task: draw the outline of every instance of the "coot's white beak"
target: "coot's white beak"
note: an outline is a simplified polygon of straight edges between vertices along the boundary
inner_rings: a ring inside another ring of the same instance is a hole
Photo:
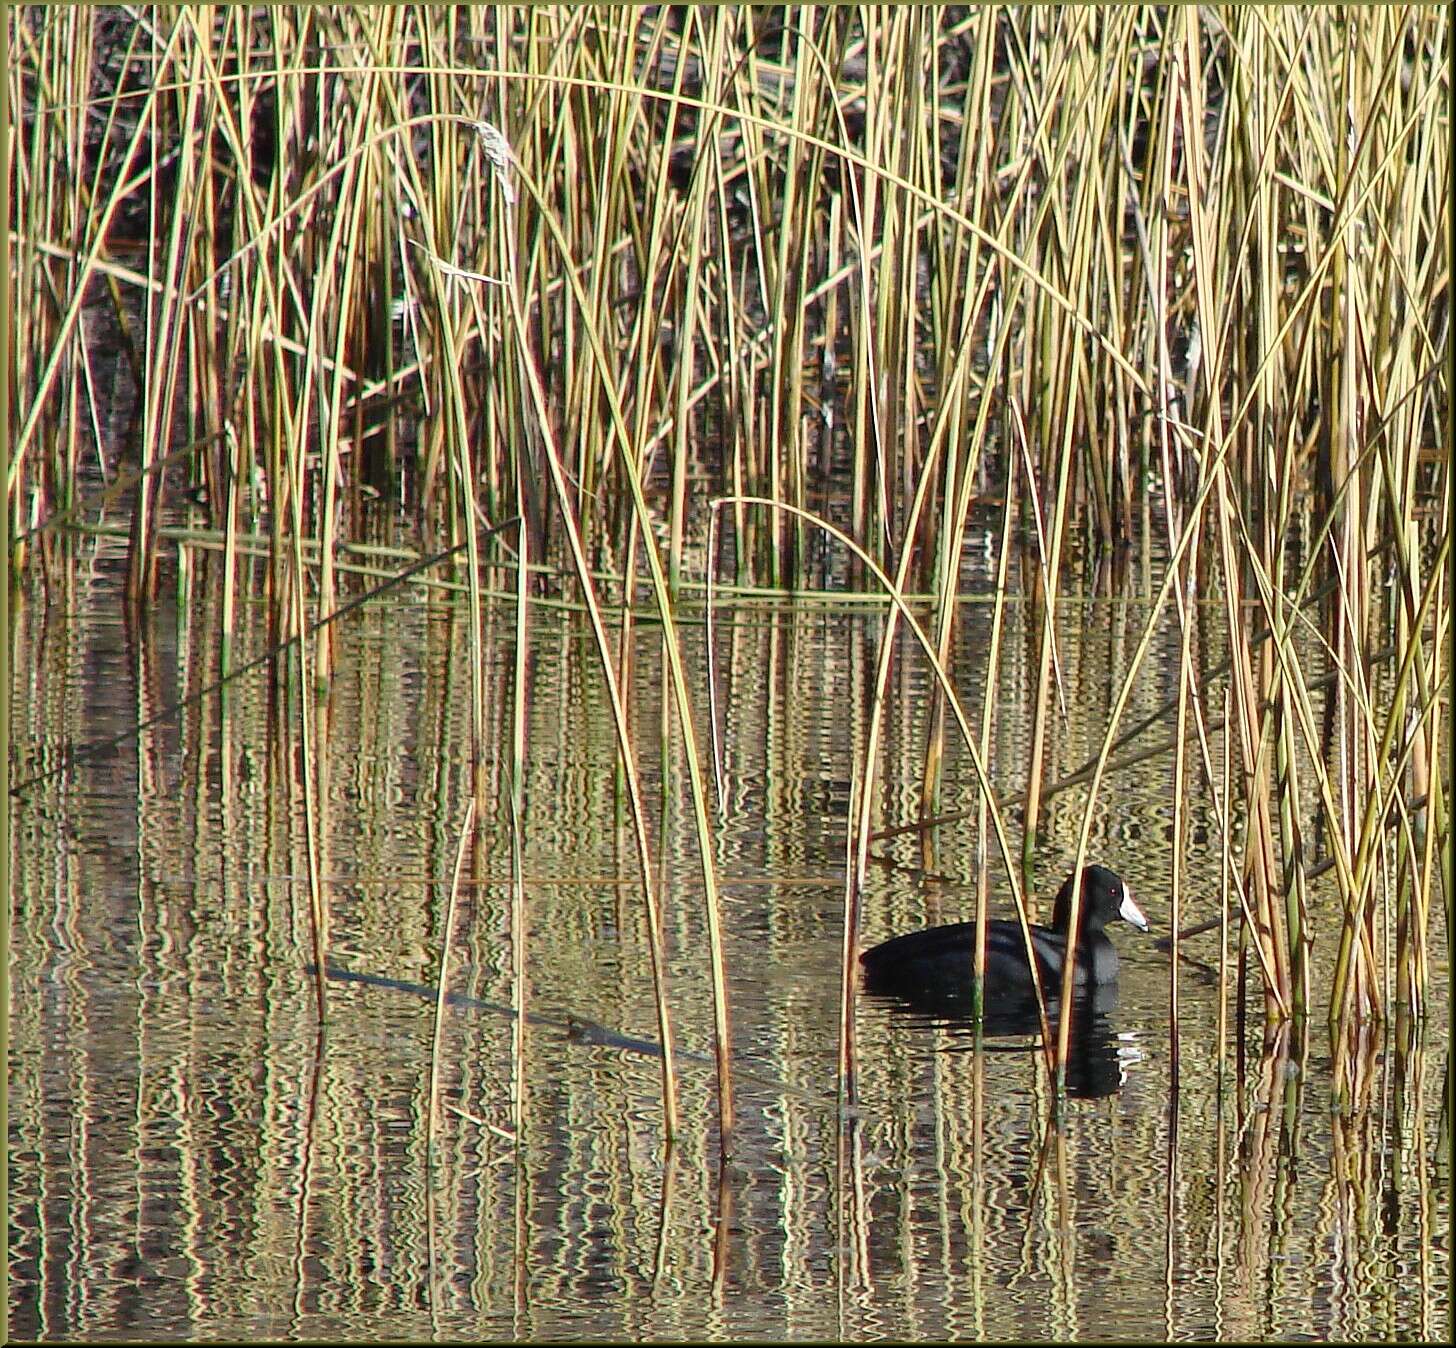
[[[1119,909],[1119,916],[1128,923],[1141,931],[1146,931],[1150,928],[1147,919],[1133,899],[1130,890],[1124,885],[1123,889],[1124,897]]]

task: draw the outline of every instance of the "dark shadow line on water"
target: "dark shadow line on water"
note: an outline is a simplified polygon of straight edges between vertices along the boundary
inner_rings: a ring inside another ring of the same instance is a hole
[[[655,1040],[628,1035],[584,1017],[567,1012],[556,1014],[528,1011],[524,1015],[525,1023],[563,1030],[570,1042],[607,1048],[660,1060],[663,1052],[661,1044]],[[324,969],[329,979],[402,992],[433,1002],[439,991],[433,986],[388,976],[347,969],[331,964]],[[735,1068],[735,1078],[746,1083],[791,1095],[822,1107],[835,1108],[835,1102],[830,1095]],[[485,1011],[515,1019],[518,1013],[513,1006],[459,992],[446,992],[444,1000],[446,1005]],[[674,1051],[674,1062],[710,1068],[717,1066],[714,1056],[680,1048]],[[309,963],[303,966],[305,974],[313,978],[318,972],[317,964]]]
[[[261,654],[233,668],[222,678],[165,707],[154,715],[104,739],[64,750],[57,765],[12,787],[10,794],[15,797],[145,730],[162,722],[213,694],[252,670],[275,659],[295,644],[420,573],[448,559],[465,548],[469,540],[463,541],[412,564],[369,590],[352,598],[325,616],[314,620],[298,633],[276,644]],[[480,537],[481,541],[515,524],[520,517],[514,516],[484,530]]]
[[[657,1058],[662,1057],[662,1046],[654,1040],[626,1035],[591,1020],[568,1013],[558,1015],[528,1011],[524,1015],[525,1023],[563,1029],[572,1041],[609,1047]],[[347,969],[330,963],[325,970],[326,976],[333,980],[403,992],[432,1001],[438,997],[438,990],[433,986],[388,976]],[[459,992],[446,992],[444,1000],[446,1005],[487,1011],[514,1019],[518,1014],[513,1006]],[[711,1066],[714,1061],[710,1056],[679,1048],[675,1053],[675,1058]],[[303,970],[310,978],[317,975],[318,965],[307,963]]]

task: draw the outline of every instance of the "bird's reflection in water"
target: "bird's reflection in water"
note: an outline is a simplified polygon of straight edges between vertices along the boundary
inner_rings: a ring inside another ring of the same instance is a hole
[[[1075,995],[1065,1083],[1070,1098],[1099,1099],[1115,1094],[1124,1082],[1126,1064],[1142,1056],[1128,1036],[1120,1036],[1112,1024],[1119,997],[1115,981]],[[866,992],[909,1022],[943,1031],[955,1041],[942,1051],[975,1051],[970,982],[950,986],[932,981],[914,990],[898,982],[892,990],[877,988],[872,980],[866,980]],[[1001,993],[984,1009],[982,1027],[984,1052],[1027,1054],[1040,1051],[1040,1025],[1035,997],[1030,993]],[[1050,999],[1047,1016],[1053,1037],[1057,1036],[1057,998]]]

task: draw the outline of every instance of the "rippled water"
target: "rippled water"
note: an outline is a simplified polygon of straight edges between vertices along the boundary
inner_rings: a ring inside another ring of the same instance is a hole
[[[730,991],[737,1117],[732,1159],[720,1164],[706,919],[681,753],[663,751],[660,637],[639,626],[632,705],[660,883],[683,1117],[679,1141],[663,1147],[660,1062],[636,1042],[658,1037],[632,835],[613,780],[614,741],[586,624],[555,609],[533,613],[522,981],[515,982],[507,776],[513,621],[509,605],[488,614],[487,783],[451,926],[450,887],[470,788],[466,644],[460,608],[413,594],[376,602],[344,621],[332,700],[312,723],[320,877],[333,963],[398,984],[434,985],[446,950],[448,988],[482,1004],[436,1003],[405,986],[331,980],[318,1034],[298,705],[284,687],[273,719],[264,671],[143,731],[130,728],[213,679],[217,601],[204,558],[182,600],[131,633],[121,620],[119,542],[85,544],[74,587],[29,594],[18,619],[15,778],[56,768],[66,747],[121,738],[26,791],[13,810],[16,845],[10,1077],[10,1332],[20,1338],[1098,1338],[1433,1338],[1449,1317],[1449,1154],[1437,1150],[1447,1031],[1444,931],[1431,931],[1434,998],[1422,1051],[1372,1044],[1351,1106],[1333,1110],[1327,1038],[1265,1042],[1254,970],[1241,1052],[1233,1016],[1220,1063],[1217,979],[1193,967],[1181,977],[1181,1087],[1173,1091],[1167,960],[1173,768],[1166,752],[1108,780],[1096,810],[1090,852],[1128,878],[1156,930],[1113,929],[1124,972],[1060,1127],[1031,1035],[1000,1036],[976,1054],[964,1031],[868,996],[856,1003],[854,1100],[838,1094],[838,1002],[846,821],[854,759],[866,727],[882,615],[849,605],[744,606],[718,615],[725,787],[712,806]],[[1082,595],[1065,601],[1061,651],[1066,710],[1052,731],[1052,779],[1091,757],[1147,609],[1137,601]],[[973,913],[976,839],[970,821],[874,845],[863,940]],[[909,644],[898,661],[881,771],[880,826],[906,823],[917,810],[930,684]],[[992,771],[1008,808],[1019,799],[1028,753],[1034,655],[1015,604],[996,705]],[[1219,895],[1217,819],[1193,776],[1184,922],[1207,917]],[[1075,790],[1052,796],[1036,864],[1037,893],[1050,897],[1071,862],[1086,798]],[[974,720],[984,701],[987,610],[968,603],[955,650],[958,688]],[[1138,685],[1128,722],[1155,711],[1174,686],[1171,626]],[[941,809],[976,804],[970,760],[951,743]],[[689,625],[687,638],[706,754],[704,629]],[[1189,949],[1216,964],[1216,935]],[[993,864],[993,908],[1008,901]]]

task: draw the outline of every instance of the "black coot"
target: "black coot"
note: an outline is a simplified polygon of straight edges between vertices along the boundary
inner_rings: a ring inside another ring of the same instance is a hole
[[[921,999],[939,989],[969,989],[976,935],[976,923],[968,922],[930,928],[895,937],[862,953],[868,991]],[[1149,924],[1120,877],[1105,867],[1093,865],[1084,868],[1074,987],[1082,988],[1113,983],[1118,974],[1118,956],[1104,929],[1116,917],[1146,932]],[[987,936],[985,1006],[989,1015],[1001,999],[1021,1000],[1034,988],[1021,928],[1017,920],[991,920]],[[1073,876],[1068,876],[1057,896],[1050,926],[1032,925],[1030,930],[1043,990],[1055,997],[1062,981],[1070,922]]]

